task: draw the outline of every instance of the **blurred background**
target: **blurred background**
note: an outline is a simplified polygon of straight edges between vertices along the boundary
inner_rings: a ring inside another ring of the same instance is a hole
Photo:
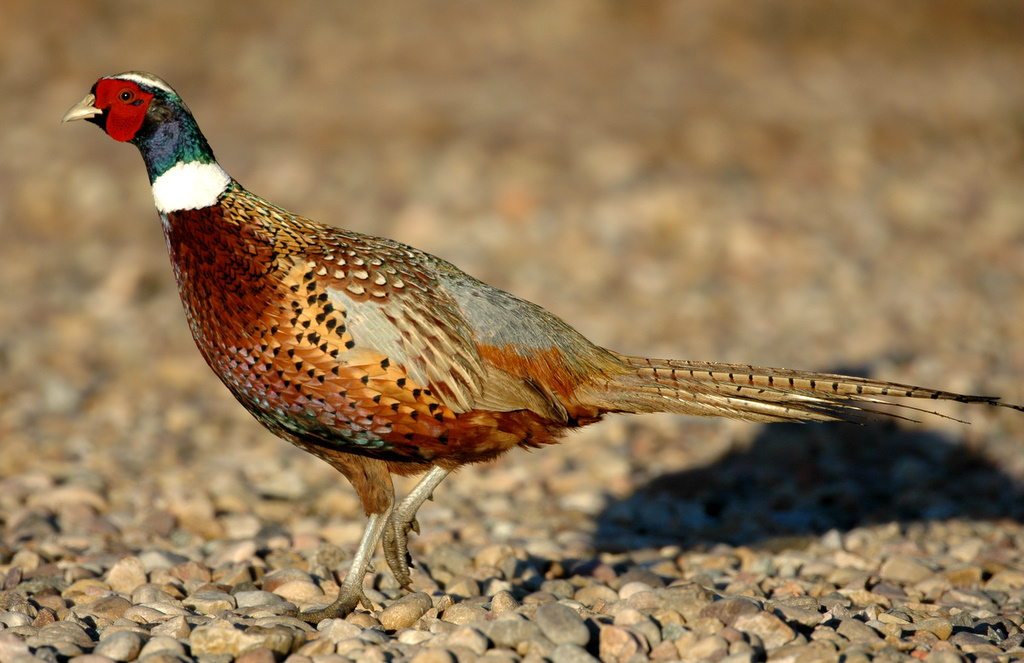
[[[75,485],[97,497],[79,515],[77,528],[99,513],[115,548],[151,537],[243,537],[278,522],[300,542],[355,543],[363,522],[354,494],[330,468],[274,439],[246,415],[204,365],[188,334],[138,153],[83,122],[59,127],[59,118],[101,76],[139,68],[163,77],[187,100],[223,166],[253,192],[313,219],[408,242],[555,312],[598,343],[626,353],[865,373],[875,377],[1024,401],[1024,6],[1002,0],[869,1],[621,0],[298,2],[173,2],[4,0],[0,15],[0,475],[7,529],[35,508],[64,514],[56,488]],[[751,464],[767,472],[763,486],[790,518],[768,518],[765,532],[799,533],[851,522],[800,518],[802,499],[830,475],[804,451],[837,440],[876,449],[869,480],[888,484],[877,508],[915,486],[927,496],[906,518],[973,514],[935,505],[969,465],[998,502],[994,516],[1017,516],[1024,415],[955,405],[942,411],[974,425],[931,418],[906,448],[889,428],[853,435],[834,426],[773,437],[762,427],[669,417],[622,418],[590,428],[556,448],[511,456],[448,481],[424,512],[424,547],[464,515],[461,540],[523,539],[585,549],[617,508],[667,474],[719,469],[748,481]],[[699,528],[730,508],[707,506],[696,488],[684,495],[699,517],[677,514],[676,524]],[[855,455],[830,471],[847,474],[864,460]],[[711,529],[707,539],[759,536]],[[753,495],[743,509],[777,508]]]

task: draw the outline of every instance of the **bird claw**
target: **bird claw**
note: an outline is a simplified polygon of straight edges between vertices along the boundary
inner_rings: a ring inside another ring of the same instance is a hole
[[[353,591],[348,591],[349,588],[343,587],[337,599],[331,604],[323,608],[304,612],[297,610],[291,610],[284,613],[286,616],[290,616],[315,626],[324,619],[343,618],[361,605],[369,610],[374,608],[360,587]]]
[[[414,567],[408,548],[408,533],[412,531],[419,535],[420,529],[414,514],[408,515],[399,510],[395,510],[388,519],[385,526],[382,545],[385,558],[397,581],[403,589],[408,589],[411,584],[410,568]]]

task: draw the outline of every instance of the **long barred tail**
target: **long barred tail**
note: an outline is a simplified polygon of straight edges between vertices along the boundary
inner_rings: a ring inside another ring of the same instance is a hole
[[[898,399],[948,400],[963,403],[978,403],[1024,411],[1024,406],[1003,403],[996,397],[968,395],[896,383],[835,374],[761,367],[748,365],[678,360],[661,360],[619,355],[619,359],[632,370],[602,386],[594,386],[592,394],[595,404],[610,411],[627,412],[669,412],[701,416],[719,416],[763,422],[862,420],[885,418],[913,419],[895,412],[879,410],[877,406],[895,406],[904,410],[952,418],[929,409],[902,402]]]

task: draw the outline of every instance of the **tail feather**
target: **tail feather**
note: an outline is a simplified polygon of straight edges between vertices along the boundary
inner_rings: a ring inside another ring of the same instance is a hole
[[[619,359],[631,370],[594,389],[595,403],[608,411],[631,412],[669,412],[701,416],[720,416],[755,421],[857,421],[893,418],[913,421],[912,417],[878,408],[884,406],[893,406],[909,411],[956,419],[932,410],[892,399],[924,399],[986,404],[1024,411],[1024,406],[1003,403],[996,397],[969,395],[853,376],[736,364],[678,360],[661,360],[619,355]]]

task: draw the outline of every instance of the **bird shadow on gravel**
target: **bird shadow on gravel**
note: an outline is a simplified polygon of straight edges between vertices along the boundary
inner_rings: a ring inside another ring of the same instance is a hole
[[[671,545],[702,549],[720,543],[778,549],[835,529],[844,532],[857,527],[894,522],[905,524],[929,520],[1006,518],[1024,521],[1024,484],[1001,471],[980,451],[957,437],[882,422],[865,424],[774,424],[762,426],[752,443],[728,453],[710,465],[655,477],[625,499],[610,502],[597,516],[593,544],[600,550],[618,552]]]

